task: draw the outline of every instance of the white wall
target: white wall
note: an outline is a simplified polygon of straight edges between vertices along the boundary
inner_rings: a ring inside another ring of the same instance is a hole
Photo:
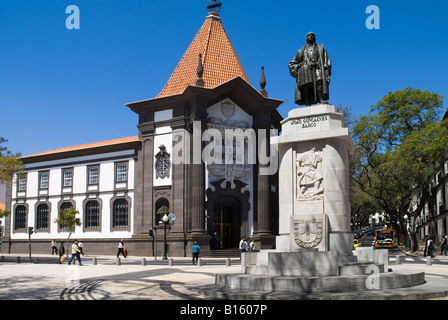
[[[91,238],[130,238],[133,233],[134,184],[134,150],[124,151],[73,158],[67,158],[60,161],[51,161],[31,164],[26,166],[27,175],[26,200],[28,207],[28,217],[27,226],[35,228],[35,205],[40,201],[50,202],[51,208],[49,223],[49,232],[41,231],[33,234],[33,239],[43,239],[64,238],[68,236],[67,232],[58,232],[58,226],[54,222],[58,214],[60,200],[69,200],[72,194],[71,198],[76,204],[76,209],[80,212],[79,216],[82,220],[84,213],[83,202],[88,198],[98,196],[102,203],[101,218],[101,231],[84,231],[82,226],[76,228],[76,232],[72,234],[72,238],[84,239]],[[129,204],[129,231],[111,231],[111,206],[110,201],[114,195],[121,196],[127,195],[131,200]],[[127,190],[115,190],[115,162],[128,162]],[[99,191],[92,194],[87,195],[87,168],[92,165],[99,165]],[[14,232],[14,206],[19,203],[23,204],[24,200],[16,198],[17,192],[17,187],[14,183],[12,190],[11,235],[11,239],[27,239],[28,235],[22,232]],[[62,169],[73,168],[73,184],[72,191],[69,195],[61,194],[62,174]],[[50,175],[48,194],[38,194],[39,171],[49,171]]]

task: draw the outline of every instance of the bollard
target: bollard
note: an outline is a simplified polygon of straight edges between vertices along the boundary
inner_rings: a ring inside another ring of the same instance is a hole
[[[93,257],[92,259],[92,263],[93,265],[97,265],[97,261],[96,257]]]
[[[142,266],[146,266],[146,259],[144,258],[142,258],[141,264]]]
[[[202,266],[202,258],[198,258],[198,263],[197,264],[198,266]]]
[[[21,259],[20,256],[17,256],[17,261],[16,259],[17,263],[21,263]]]
[[[400,255],[396,255],[395,258],[395,263],[396,265],[401,264],[401,256]]]
[[[231,259],[230,258],[226,258],[226,266],[231,266]]]
[[[119,265],[117,266],[121,265],[121,261],[119,257],[117,257],[116,261],[116,265]]]
[[[38,259],[36,256],[34,259],[34,264],[38,264]]]
[[[169,266],[173,266],[173,258],[169,258]]]
[[[432,257],[431,256],[427,256],[426,263],[426,265],[432,265]]]

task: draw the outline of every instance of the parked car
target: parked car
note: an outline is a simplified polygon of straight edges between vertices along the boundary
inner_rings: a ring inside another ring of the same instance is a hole
[[[359,239],[362,235],[360,230],[355,230],[354,232],[353,230],[353,234],[355,239]]]

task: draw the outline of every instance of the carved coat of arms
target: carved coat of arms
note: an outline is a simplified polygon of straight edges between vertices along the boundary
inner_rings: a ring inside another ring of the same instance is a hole
[[[294,233],[293,231],[294,240],[297,245],[302,248],[313,248],[319,245],[323,239],[324,229],[324,215],[312,215],[314,216],[300,217],[293,219],[293,225]]]

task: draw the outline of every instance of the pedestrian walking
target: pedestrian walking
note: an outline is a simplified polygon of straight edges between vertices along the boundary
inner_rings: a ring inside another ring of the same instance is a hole
[[[118,246],[117,258],[119,257],[120,253],[124,256],[125,259],[127,256],[126,248],[125,248],[124,244],[123,239],[120,239]]]
[[[65,250],[64,245],[62,241],[61,242],[59,246],[58,253],[59,251],[59,264],[60,264],[65,261],[65,256],[64,258]]]
[[[443,255],[443,253],[446,257],[447,253],[448,247],[448,242],[446,241],[448,241],[445,235],[443,233],[441,241],[441,251],[440,255]]]
[[[83,243],[80,241],[79,240],[78,246],[80,250],[80,254],[82,254],[84,256],[85,255],[83,251]]]
[[[427,234],[424,238],[424,247],[423,251],[424,253],[424,257],[428,256],[427,255],[428,249],[428,238]]]
[[[58,253],[57,244],[56,240],[52,240],[51,245],[51,253],[53,256],[54,252],[56,254]]]
[[[433,250],[434,252],[434,244],[432,239],[430,238],[428,238],[427,243],[427,255],[433,257],[434,257]]]
[[[194,242],[193,249],[192,247],[193,260],[192,258],[193,265],[197,264],[200,250],[200,246],[196,243],[198,242]]]
[[[250,251],[249,250],[249,248],[245,237],[243,237],[240,242],[239,245],[240,254],[240,258],[241,258],[241,254],[244,252]]]
[[[80,266],[82,266],[80,255],[80,250],[78,246],[78,242],[79,241],[75,240],[72,246],[72,252],[71,250],[72,255],[68,262],[68,264],[69,266],[75,257],[76,257],[78,261]]]

